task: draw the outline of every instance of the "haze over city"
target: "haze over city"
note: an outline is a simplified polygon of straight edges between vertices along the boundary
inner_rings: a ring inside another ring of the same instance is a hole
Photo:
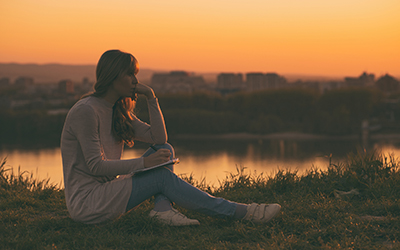
[[[159,70],[181,70],[201,72],[276,72],[280,74],[322,75],[329,76],[357,76],[364,72],[372,73],[378,76],[388,73],[395,76],[400,76],[400,32],[398,28],[400,21],[400,2],[396,0],[371,1],[359,0],[320,1],[314,0],[296,1],[292,0],[276,1],[258,1],[254,0],[238,1],[183,1],[179,0],[167,1],[128,1],[124,0],[106,1],[86,1],[14,0],[0,3],[0,63],[36,63],[41,64],[54,63],[78,65],[94,65],[105,50],[117,48],[129,52],[135,55],[143,68]]]

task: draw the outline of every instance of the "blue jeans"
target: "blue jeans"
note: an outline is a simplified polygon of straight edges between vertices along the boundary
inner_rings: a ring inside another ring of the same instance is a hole
[[[155,196],[154,204],[166,199],[186,209],[197,211],[211,216],[220,217],[232,217],[234,214],[236,209],[237,203],[232,202],[225,199],[212,196],[205,192],[195,187],[183,180],[173,173],[173,165],[168,166],[155,169],[136,174],[132,178],[132,189],[130,198],[127,207],[127,211],[133,208],[153,196]],[[171,159],[175,157],[173,148],[169,143],[161,145],[152,145],[143,155],[143,157],[147,156],[155,152],[159,149],[164,148],[171,150]]]

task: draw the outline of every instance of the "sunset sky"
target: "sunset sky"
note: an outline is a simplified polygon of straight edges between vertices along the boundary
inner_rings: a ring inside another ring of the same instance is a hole
[[[400,77],[400,0],[394,0],[232,0],[149,0],[143,1],[119,0],[0,0],[0,62],[34,63],[95,64],[104,51],[117,48],[135,54],[142,68],[165,70],[184,70],[198,72],[248,72],[253,71],[332,76],[359,75],[364,71],[380,75],[388,73]]]

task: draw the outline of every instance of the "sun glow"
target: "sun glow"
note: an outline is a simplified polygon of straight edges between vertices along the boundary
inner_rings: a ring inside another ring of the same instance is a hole
[[[355,0],[321,1],[314,0],[296,1],[292,0],[276,1],[225,1],[184,1],[180,0],[166,1],[153,0],[137,2],[124,0],[108,1],[86,1],[14,0],[0,3],[0,62],[40,63],[95,64],[103,51],[116,48],[131,52],[138,58],[143,67],[169,70],[180,69],[194,71],[275,71],[279,73],[292,73],[334,75],[358,74],[366,70],[372,73],[379,74],[388,72],[394,75],[400,75],[400,33],[398,27],[400,23],[400,2],[396,0],[368,1]]]

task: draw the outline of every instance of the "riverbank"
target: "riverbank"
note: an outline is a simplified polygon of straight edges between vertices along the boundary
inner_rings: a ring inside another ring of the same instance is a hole
[[[240,133],[220,134],[179,134],[173,135],[173,138],[178,139],[226,139],[231,140],[235,139],[242,140],[244,139],[249,140],[260,140],[258,139],[267,140],[275,139],[290,140],[356,140],[362,137],[359,135],[342,135],[338,136],[313,134],[294,132],[287,132],[283,133],[263,134]],[[375,140],[393,139],[400,140],[400,134],[372,134],[367,138]]]
[[[272,221],[265,225],[213,218],[177,207],[187,216],[198,219],[202,224],[197,227],[171,227],[162,225],[147,216],[152,207],[152,200],[145,202],[136,209],[114,221],[98,225],[85,225],[71,220],[66,209],[63,190],[44,181],[34,180],[30,174],[13,174],[5,169],[6,163],[0,163],[0,223],[0,246],[4,249],[325,249],[329,248],[338,249],[396,249],[400,247],[400,162],[387,156],[369,155],[350,155],[348,161],[332,165],[325,171],[311,170],[304,175],[280,170],[274,177],[246,175],[240,168],[237,173],[230,173],[218,188],[211,188],[204,183],[189,176],[186,180],[213,195],[244,203],[257,202],[275,202],[282,205],[281,213]]]
[[[297,141],[328,140],[332,141],[361,140],[361,136],[356,134],[350,135],[338,135],[338,136],[314,134],[295,132],[285,132],[281,133],[262,134],[244,133],[238,133],[216,134],[170,134],[169,138],[173,140],[188,140],[192,139],[199,140],[212,140],[216,139],[227,140],[293,140]],[[0,143],[0,150],[8,149],[41,148],[50,148],[59,146],[59,142],[54,142],[45,144],[41,143],[37,143],[34,141],[28,141],[23,143]],[[382,134],[375,133],[369,135],[367,139],[370,140],[381,140],[400,141],[400,133]]]

